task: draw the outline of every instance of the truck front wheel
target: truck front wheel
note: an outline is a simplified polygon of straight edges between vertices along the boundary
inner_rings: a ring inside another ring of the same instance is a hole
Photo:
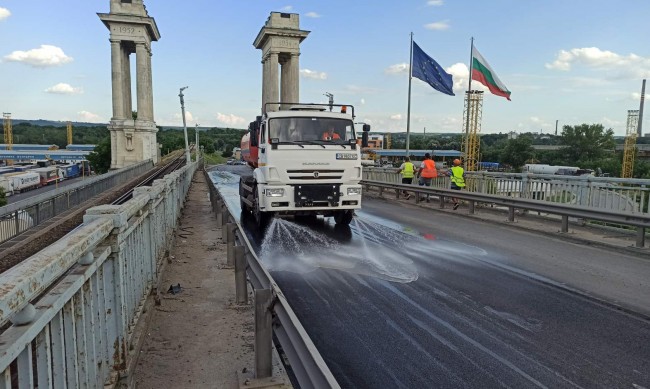
[[[353,218],[354,213],[353,210],[346,210],[342,211],[338,211],[334,213],[334,218],[337,225],[349,225],[351,222]]]
[[[257,186],[255,186],[253,190],[254,202],[253,215],[256,223],[259,230],[263,230],[269,225],[273,218],[274,214],[273,212],[264,212],[260,210],[258,194]]]

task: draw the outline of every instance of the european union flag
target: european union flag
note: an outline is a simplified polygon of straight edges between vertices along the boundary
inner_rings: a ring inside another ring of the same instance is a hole
[[[453,80],[451,75],[445,72],[435,60],[429,56],[413,41],[413,61],[412,76],[417,78],[427,83],[435,89],[443,93],[454,96],[453,89]]]

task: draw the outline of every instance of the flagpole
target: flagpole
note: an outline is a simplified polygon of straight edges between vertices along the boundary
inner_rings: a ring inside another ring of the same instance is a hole
[[[464,147],[465,153],[465,161],[464,165],[467,166],[467,156],[469,145],[469,131],[470,101],[470,97],[469,93],[468,93],[466,99],[467,97],[467,107],[465,129],[465,149]],[[471,86],[473,66],[473,42],[475,38],[471,37],[470,63],[469,71],[469,75],[468,90],[466,91],[471,92]]]
[[[406,142],[406,151],[405,156],[407,157],[409,156],[410,136],[410,119],[411,97],[411,90],[412,74],[413,52],[413,34],[411,31],[410,36],[410,52],[409,75],[408,98],[407,119]]]

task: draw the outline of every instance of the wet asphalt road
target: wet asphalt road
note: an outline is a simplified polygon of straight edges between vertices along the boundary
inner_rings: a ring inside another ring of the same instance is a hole
[[[640,316],[620,311],[598,301],[564,289],[530,273],[530,265],[517,266],[517,258],[524,258],[530,263],[547,261],[550,254],[560,252],[568,256],[586,255],[597,261],[612,260],[612,253],[480,223],[468,219],[397,206],[379,200],[368,200],[349,228],[337,228],[328,220],[322,218],[302,224],[289,220],[275,220],[263,236],[253,233],[261,259],[270,270],[340,384],[347,388],[459,388],[524,387],[650,388],[650,322]]]

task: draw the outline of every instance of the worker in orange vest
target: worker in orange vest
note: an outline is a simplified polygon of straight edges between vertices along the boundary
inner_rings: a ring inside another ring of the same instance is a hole
[[[333,126],[329,126],[328,130],[325,131],[322,135],[322,140],[339,140],[341,139],[338,133],[335,132]]]
[[[437,170],[435,166],[435,163],[432,159],[430,154],[426,153],[418,171],[419,183],[420,186],[431,186],[432,180],[438,176]],[[430,203],[429,195],[428,193],[425,200]],[[420,200],[424,200],[424,198],[420,198]]]

